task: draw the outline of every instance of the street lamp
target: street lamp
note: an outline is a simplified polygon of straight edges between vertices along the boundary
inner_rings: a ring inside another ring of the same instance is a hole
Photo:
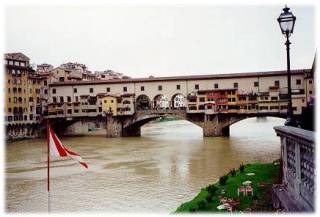
[[[287,54],[287,73],[288,93],[288,101],[287,114],[287,118],[285,124],[286,126],[290,126],[297,127],[298,125],[293,116],[292,102],[291,91],[291,84],[290,63],[290,47],[291,41],[290,43],[289,38],[293,32],[294,27],[296,19],[296,17],[295,17],[287,6],[285,6],[285,7],[277,20],[278,20],[281,30],[282,34],[284,34],[286,38],[286,44],[285,42]]]

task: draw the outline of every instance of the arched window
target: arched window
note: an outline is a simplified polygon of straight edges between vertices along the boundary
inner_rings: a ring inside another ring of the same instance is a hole
[[[149,97],[145,95],[139,95],[136,100],[136,109],[139,110],[147,110],[151,109],[151,102]]]

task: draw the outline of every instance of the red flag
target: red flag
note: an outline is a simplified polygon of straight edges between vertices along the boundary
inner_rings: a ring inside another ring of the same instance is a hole
[[[62,157],[66,157],[68,156],[77,161],[83,166],[86,168],[88,168],[88,167],[87,163],[83,161],[80,155],[72,151],[71,151],[64,146],[63,146],[61,142],[50,126],[49,129],[49,139],[50,155],[53,156],[58,157],[58,156]]]

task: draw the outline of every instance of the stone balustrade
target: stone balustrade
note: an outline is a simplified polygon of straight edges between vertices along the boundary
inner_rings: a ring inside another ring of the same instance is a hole
[[[274,189],[280,202],[283,209],[289,211],[310,211],[314,210],[315,175],[314,173],[315,165],[315,132],[305,130],[298,128],[286,126],[280,126],[274,128],[277,134],[281,139],[281,150],[283,166],[282,168],[283,176],[283,181],[282,186],[278,186],[278,190]],[[285,200],[293,200],[289,202]],[[287,196],[282,196],[287,193]],[[289,207],[288,204],[292,204]]]

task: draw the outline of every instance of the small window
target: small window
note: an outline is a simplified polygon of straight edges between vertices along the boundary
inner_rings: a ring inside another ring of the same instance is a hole
[[[90,88],[89,91],[91,93],[93,93],[93,88]]]
[[[111,100],[111,103],[115,102],[113,101],[115,100]]]
[[[56,97],[53,97],[53,102],[56,103],[57,102]]]
[[[199,90],[199,84],[195,84],[195,89],[198,90]]]
[[[55,94],[56,94],[56,89],[52,89],[52,93]]]
[[[309,94],[312,94],[312,91],[310,89]]]
[[[63,103],[64,101],[64,97],[62,96],[60,96],[60,102]]]
[[[107,92],[110,92],[110,87],[107,87]]]
[[[309,84],[312,84],[312,80],[309,80]],[[10,82],[9,81],[9,83],[10,83]]]
[[[44,80],[44,85],[47,86],[47,82],[48,81]]]
[[[144,86],[142,86],[140,87],[141,91],[144,91],[145,90]]]
[[[77,93],[77,88],[74,88],[74,93]]]
[[[64,82],[64,77],[59,77],[59,82]]]
[[[180,90],[180,85],[176,85],[176,89],[179,90]]]
[[[68,103],[69,102],[71,102],[71,97],[69,95],[67,98]]]
[[[301,79],[296,79],[296,85],[301,85]]]
[[[162,89],[162,85],[159,85],[158,88],[159,91],[163,90]]]
[[[104,103],[107,103],[107,100],[104,100]]]
[[[123,92],[127,92],[127,87],[123,87]]]
[[[233,87],[234,85],[234,88],[238,88],[238,83],[236,83],[238,82],[234,83]]]
[[[274,81],[274,86],[279,87],[280,85],[280,84],[279,80],[275,80],[277,81]]]
[[[254,87],[258,87],[259,86],[259,82],[257,81],[254,82]]]
[[[218,83],[215,83],[214,86],[215,89],[219,88],[218,85]]]

